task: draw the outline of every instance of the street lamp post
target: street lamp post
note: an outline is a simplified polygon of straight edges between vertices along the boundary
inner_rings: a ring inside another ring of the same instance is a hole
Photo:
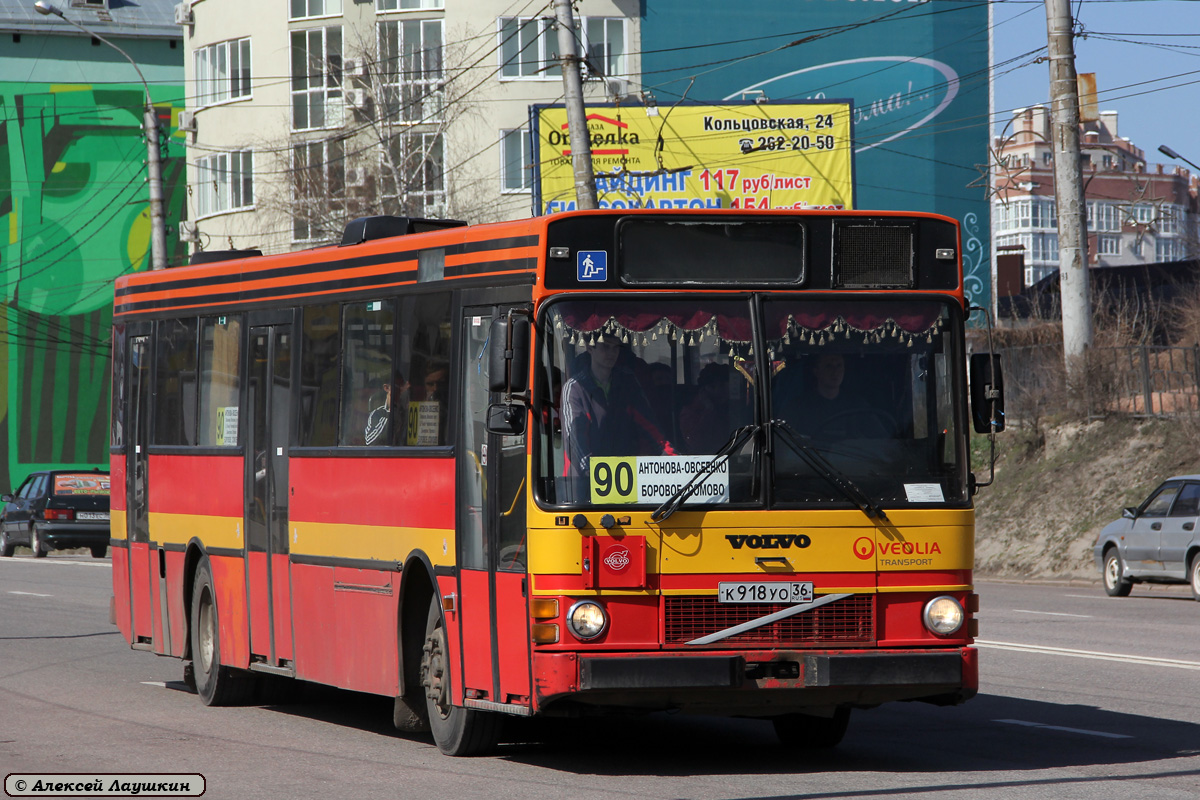
[[[39,0],[34,5],[35,10],[42,15],[54,15],[88,35],[119,52],[135,69],[144,87],[144,102],[143,125],[147,141],[147,156],[151,225],[151,268],[157,270],[166,268],[166,245],[161,162],[157,116],[152,101],[148,83],[138,65],[122,48],[81,24],[66,17],[61,10],[45,0]]]
[[[1198,166],[1175,151],[1167,145],[1159,145],[1158,150],[1168,157],[1177,160],[1182,161],[1200,172],[1200,166]]]

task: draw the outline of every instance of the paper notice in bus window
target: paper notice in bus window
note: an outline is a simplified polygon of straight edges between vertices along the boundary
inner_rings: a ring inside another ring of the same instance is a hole
[[[904,484],[907,496],[908,502],[919,503],[944,502],[944,497],[941,485],[936,483],[920,483],[918,484]]]
[[[694,477],[707,468],[713,456],[686,456],[594,457],[590,460],[591,499],[594,504],[660,504],[669,499]],[[685,505],[703,505],[729,502],[728,457],[722,457],[712,472],[699,482],[691,496],[685,501]]]
[[[412,446],[435,446],[439,444],[439,426],[440,420],[439,401],[435,400],[426,401],[410,401],[407,436],[407,445]]]
[[[216,446],[236,446],[238,437],[238,416],[239,410],[237,406],[217,407],[217,423],[216,427],[217,435]]]

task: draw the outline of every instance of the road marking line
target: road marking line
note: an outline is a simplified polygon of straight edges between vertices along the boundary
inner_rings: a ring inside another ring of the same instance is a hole
[[[59,565],[68,565],[88,567],[99,567],[111,569],[112,565],[110,561],[105,560],[79,561],[69,560],[65,558],[48,558],[44,559],[24,558],[14,558],[1,560],[0,564],[17,564],[42,566]]]
[[[1129,739],[1134,737],[1127,735],[1073,728],[1020,720],[1006,719],[1000,719],[993,722],[1011,724],[1048,730],[1067,732],[1113,739]]]
[[[18,591],[9,591],[8,593],[13,595],[17,595],[39,597],[48,598],[54,596],[49,594],[43,594],[30,592]]]
[[[1054,616],[1081,618],[1094,618],[1090,615],[1082,615],[1058,612],[1049,612],[1030,610],[1013,609],[1015,613],[1023,613]]]
[[[141,684],[144,685],[191,693],[191,689],[182,681],[142,681]]]
[[[1051,647],[1017,643],[976,640],[975,644],[979,647],[1024,652],[1112,661],[1135,664],[1196,670],[1200,670],[1200,662],[1119,654]]]

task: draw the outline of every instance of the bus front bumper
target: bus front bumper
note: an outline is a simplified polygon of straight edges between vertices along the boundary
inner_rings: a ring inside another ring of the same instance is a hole
[[[958,704],[974,696],[978,686],[977,650],[967,647],[929,649],[798,652],[770,651],[761,652],[685,654],[573,653],[535,654],[534,672],[539,708],[561,704],[636,709],[683,709],[706,713],[729,713],[748,716],[768,716],[843,705],[870,706],[897,700],[918,700],[944,705]]]

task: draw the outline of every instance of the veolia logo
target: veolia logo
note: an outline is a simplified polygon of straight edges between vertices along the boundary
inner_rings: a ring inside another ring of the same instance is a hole
[[[613,572],[620,572],[626,569],[631,563],[631,557],[629,551],[626,547],[619,545],[615,545],[607,550],[602,560],[606,567]]]
[[[958,94],[959,80],[957,73],[949,65],[933,59],[896,55],[870,57],[827,63],[789,72],[757,82],[726,97],[730,101],[741,98],[748,92],[762,90],[775,101],[789,98],[836,101],[841,98],[852,98],[854,105],[854,130],[856,142],[866,142],[855,149],[855,153],[869,150],[906,135],[928,123],[944,111]]]
[[[853,543],[853,551],[856,557],[862,560],[866,560],[872,557],[876,548],[873,540],[867,537],[860,537]]]

